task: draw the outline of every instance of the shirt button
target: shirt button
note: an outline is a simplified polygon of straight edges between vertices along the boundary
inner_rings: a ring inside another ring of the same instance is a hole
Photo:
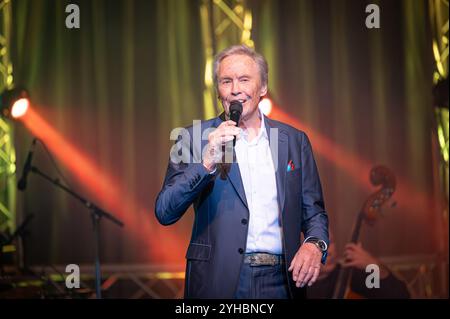
[[[239,254],[243,254],[244,250],[241,248],[238,249]]]
[[[248,223],[248,220],[244,218],[244,219],[241,220],[241,222],[244,226],[245,225]]]

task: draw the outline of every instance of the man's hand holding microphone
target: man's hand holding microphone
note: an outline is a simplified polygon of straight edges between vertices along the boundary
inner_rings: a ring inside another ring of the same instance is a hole
[[[220,124],[217,129],[212,132],[208,135],[208,144],[205,151],[203,155],[203,164],[208,171],[211,172],[215,170],[217,164],[222,162],[223,146],[228,142],[233,140],[233,148],[235,145],[236,137],[241,131],[238,125],[243,109],[242,104],[238,101],[232,101],[229,108],[230,112],[230,120],[225,121]]]

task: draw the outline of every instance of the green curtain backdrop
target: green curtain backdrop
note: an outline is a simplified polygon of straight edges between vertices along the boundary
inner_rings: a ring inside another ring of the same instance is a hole
[[[318,133],[330,139],[343,150],[373,164],[383,164],[391,168],[398,178],[406,182],[408,187],[432,201],[437,190],[433,188],[432,151],[435,146],[431,144],[432,124],[432,54],[426,1],[374,1],[379,5],[381,14],[381,29],[366,29],[365,24],[367,2],[360,1],[254,1],[255,26],[255,45],[268,57],[272,77],[269,86],[273,97],[292,116]],[[395,208],[385,209],[385,213],[375,226],[362,229],[362,243],[377,255],[409,255],[434,252],[437,242],[441,240],[440,213],[427,202],[411,211],[406,198],[400,198]],[[318,161],[332,228],[337,234],[337,242],[340,249],[349,240],[353,222],[363,203],[370,193],[355,182],[347,172],[338,169],[334,163],[316,155]],[[424,240],[417,240],[419,232]]]
[[[158,226],[153,214],[153,205],[164,176],[170,147],[169,133],[173,128],[192,124],[192,119],[203,119],[203,93],[204,62],[198,0],[115,1],[111,0],[69,1],[33,0],[13,0],[14,46],[14,74],[16,83],[25,84],[31,92],[36,110],[70,142],[116,179],[133,196],[136,206],[118,214],[130,222],[121,230],[105,222],[102,235],[103,262],[138,263],[182,263],[191,230],[192,216],[191,210],[179,223],[168,228]],[[381,7],[381,29],[371,31],[365,27],[365,1],[288,1],[254,0],[246,2],[253,12],[252,35],[256,48],[268,58],[270,94],[283,110],[346,151],[370,163],[387,165],[412,189],[432,200],[434,194],[431,134],[432,130],[432,60],[426,1],[375,1]],[[33,175],[28,190],[19,196],[20,216],[31,212],[37,216],[30,230],[29,261],[36,264],[77,262],[88,263],[92,258],[90,218],[83,207]],[[362,243],[377,255],[394,256],[436,253],[439,217],[434,206],[419,207],[411,212],[402,197],[373,228],[364,228]],[[316,154],[331,222],[339,247],[343,246],[350,235],[353,220],[369,192],[333,163]],[[81,11],[81,26],[79,30],[65,28],[65,5],[77,2]],[[18,160],[22,163],[31,139],[30,133],[17,124]],[[36,155],[36,163],[56,175],[45,153],[39,150]],[[83,192],[83,187],[59,163],[75,188]]]
[[[200,26],[199,1],[162,0],[158,1],[78,1],[81,15],[81,28],[77,30],[65,28],[65,8],[71,1],[39,1],[14,1],[14,60],[16,83],[22,83],[29,88],[37,111],[71,143],[88,156],[106,172],[121,182],[121,187],[134,195],[134,200],[141,209],[137,211],[132,206],[127,212],[112,212],[128,221],[125,229],[121,230],[104,220],[102,237],[103,259],[110,262],[128,261],[133,262],[155,260],[172,262],[182,260],[182,255],[164,249],[164,241],[159,240],[156,231],[163,228],[155,224],[153,204],[167,166],[170,131],[177,126],[188,125],[194,119],[203,119],[201,102],[204,69],[201,42],[198,34]],[[81,261],[90,263],[92,252],[90,217],[83,207],[33,175],[30,186],[22,196],[23,213],[34,213],[36,217],[32,229],[29,260],[34,263]],[[186,245],[190,221],[186,219],[167,232],[176,232],[179,238],[180,254]],[[44,152],[38,148],[35,162],[57,176]],[[31,136],[23,127],[19,127],[19,139],[22,152],[26,152]],[[74,188],[86,194],[69,172],[65,172]],[[142,232],[141,242],[130,238],[130,233]],[[160,249],[151,247],[151,242],[159,243]]]

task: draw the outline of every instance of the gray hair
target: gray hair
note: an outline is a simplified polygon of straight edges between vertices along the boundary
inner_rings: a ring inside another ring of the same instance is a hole
[[[213,65],[213,69],[214,83],[217,89],[218,85],[218,73],[219,65],[223,59],[232,55],[246,55],[250,57],[255,61],[259,68],[262,86],[268,86],[268,65],[266,59],[260,54],[251,48],[245,45],[234,45],[222,51],[215,56]]]

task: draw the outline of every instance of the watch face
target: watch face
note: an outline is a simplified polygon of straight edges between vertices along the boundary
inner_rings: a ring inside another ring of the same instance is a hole
[[[326,244],[323,240],[320,240],[317,242],[321,250],[324,251],[327,249],[327,245]]]
[[[314,243],[322,252],[325,252],[328,248],[328,247],[325,241],[320,239],[316,237],[310,237],[308,240],[308,242]]]

